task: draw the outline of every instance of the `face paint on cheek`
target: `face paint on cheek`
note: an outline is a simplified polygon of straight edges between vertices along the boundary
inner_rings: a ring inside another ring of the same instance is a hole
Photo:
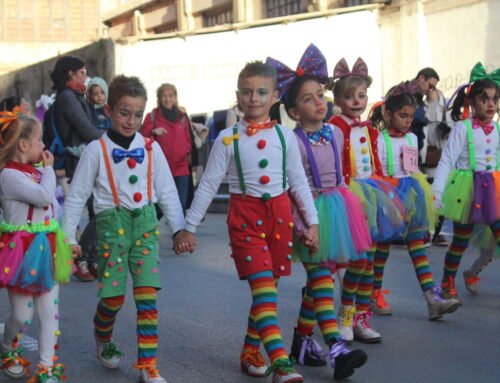
[[[268,102],[271,95],[271,93],[266,88],[262,88],[258,90],[258,98],[260,102],[264,104]]]

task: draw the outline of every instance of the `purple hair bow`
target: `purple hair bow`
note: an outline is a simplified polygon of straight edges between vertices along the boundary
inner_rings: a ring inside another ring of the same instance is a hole
[[[336,65],[333,72],[333,79],[340,79],[352,75],[363,77],[368,76],[368,69],[366,64],[363,59],[359,57],[354,64],[352,70],[350,70],[345,58],[342,58]]]
[[[295,71],[279,61],[269,57],[266,59],[266,63],[272,66],[277,71],[277,88],[279,92],[279,98],[283,97],[287,92],[295,79],[305,75],[314,77],[322,84],[326,83],[328,79],[328,73],[326,60],[322,53],[314,44],[310,44],[305,51],[302,56]]]
[[[404,94],[409,94],[414,95],[418,93],[419,89],[419,88],[418,84],[416,80],[412,80],[410,81],[406,81],[402,82],[394,87],[390,93],[390,95],[394,96],[398,96]]]

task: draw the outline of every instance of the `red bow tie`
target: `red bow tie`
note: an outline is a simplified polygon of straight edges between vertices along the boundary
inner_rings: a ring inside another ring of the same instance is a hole
[[[361,121],[354,120],[350,125],[352,127],[359,127],[370,126],[370,121],[365,121],[361,122]]]
[[[482,128],[486,136],[487,135],[488,135],[493,131],[494,127],[492,122],[491,121],[487,122],[483,122],[478,119],[474,118],[472,124],[473,129]]]
[[[274,127],[276,124],[276,120],[271,120],[273,121],[264,122],[262,123],[252,122],[247,125],[247,135],[250,136],[254,135],[260,131],[260,130],[267,129]]]
[[[388,127],[388,132],[391,137],[404,137],[408,131],[404,132],[401,132],[395,129],[390,127],[389,129]]]

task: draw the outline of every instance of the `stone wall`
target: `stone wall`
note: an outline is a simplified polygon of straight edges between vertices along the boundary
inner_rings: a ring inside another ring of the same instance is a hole
[[[19,70],[0,76],[0,99],[14,95],[23,97],[33,102],[37,100],[41,94],[52,94],[52,82],[50,78],[50,74],[57,60],[61,56],[57,56],[50,59],[31,65]],[[108,83],[115,72],[115,52],[113,40],[108,39],[104,39],[75,50],[63,54],[79,56],[84,61],[89,77],[98,76],[104,78]]]

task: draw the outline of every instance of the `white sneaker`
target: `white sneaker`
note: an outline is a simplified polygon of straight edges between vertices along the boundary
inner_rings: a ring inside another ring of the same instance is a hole
[[[463,276],[466,289],[473,295],[477,295],[479,291],[480,283],[480,279],[479,275],[473,275],[470,271],[466,270],[463,272]]]
[[[355,306],[343,306],[340,311],[339,320],[340,329],[340,333],[341,339],[348,343],[352,342],[354,338],[353,329],[353,322],[356,311]]]
[[[454,298],[446,299],[442,298],[440,294],[440,290],[437,285],[423,293],[428,305],[429,320],[433,321],[436,320],[441,319],[443,315],[448,313],[452,313],[458,309],[461,305],[460,301]]]
[[[354,325],[353,330],[355,339],[363,343],[379,343],[381,340],[381,335],[370,326],[369,320],[373,314],[370,312],[360,312],[355,315],[354,320]]]
[[[242,372],[252,377],[262,377],[266,376],[266,372],[268,368],[265,364],[264,360],[261,354],[258,350],[243,350],[240,355],[240,367]]]
[[[109,342],[103,343],[99,341],[96,336],[95,340],[96,340],[97,359],[98,358],[104,366],[110,369],[114,369],[118,368],[123,354],[116,346],[113,342]]]
[[[13,379],[18,379],[22,378],[27,375],[28,371],[29,362],[22,358],[20,354],[21,349],[16,349],[14,350],[5,352],[1,355],[2,363],[2,367],[4,374]]]
[[[287,359],[282,359],[274,362],[270,368],[273,370],[271,383],[300,383],[304,382],[304,378],[293,369],[291,361]]]
[[[167,383],[166,379],[160,376],[159,372],[156,368],[156,366],[150,366],[140,370],[141,375],[140,376],[140,380],[139,378],[140,383]]]

